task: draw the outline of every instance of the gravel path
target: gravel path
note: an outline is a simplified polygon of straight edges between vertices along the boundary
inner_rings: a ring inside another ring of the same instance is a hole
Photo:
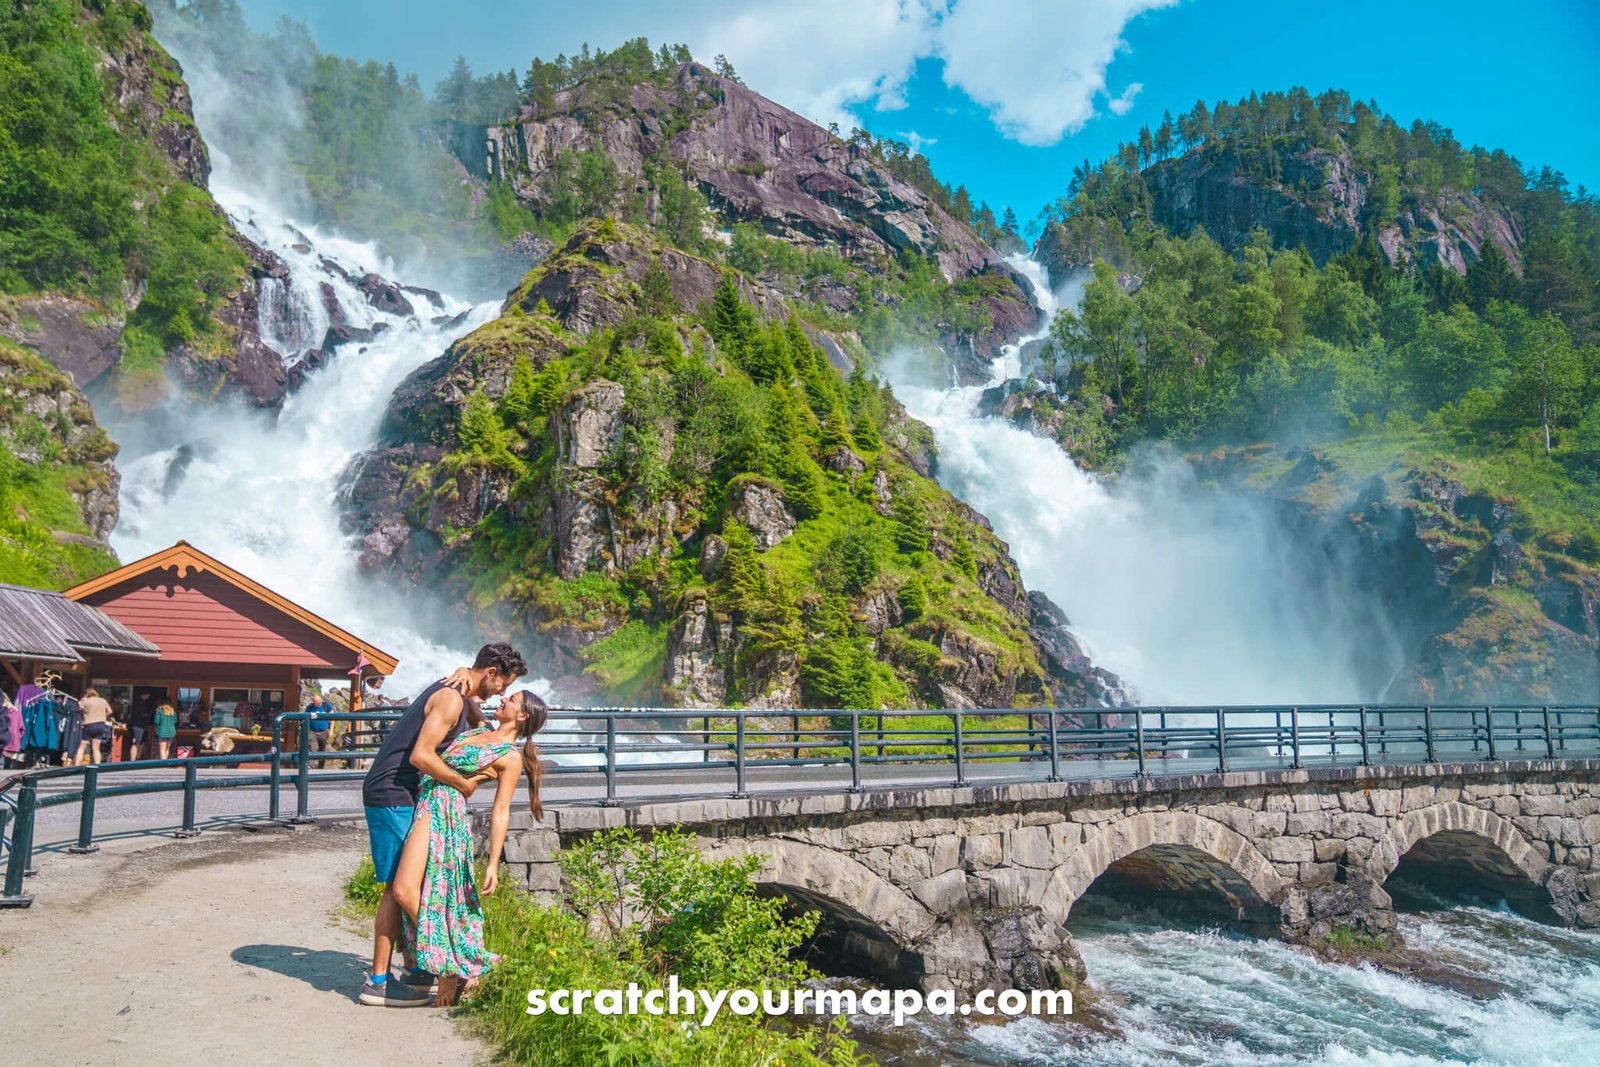
[[[371,943],[366,928],[342,914],[342,881],[365,853],[365,834],[352,824],[292,830],[223,831],[182,843],[141,836],[108,843],[94,856],[50,855],[27,885],[37,898],[29,910],[0,911],[0,1062],[17,1065],[168,1063],[249,1065],[297,1063],[466,1065],[488,1062],[487,1050],[460,1033],[442,1009],[395,1010],[361,1006],[355,1000]]]

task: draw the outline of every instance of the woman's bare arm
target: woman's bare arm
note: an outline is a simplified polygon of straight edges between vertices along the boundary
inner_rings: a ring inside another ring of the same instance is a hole
[[[508,830],[511,806],[521,773],[521,758],[515,751],[499,759],[494,766],[497,777],[497,790],[491,814],[491,824],[487,871],[482,891],[486,895],[494,893],[498,884],[498,870],[502,856],[505,837]]]

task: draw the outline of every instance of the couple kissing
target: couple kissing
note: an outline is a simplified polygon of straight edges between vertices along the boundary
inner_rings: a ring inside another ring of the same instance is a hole
[[[358,998],[362,1004],[392,1007],[449,1006],[498,959],[485,948],[481,902],[473,864],[475,851],[467,802],[479,785],[491,780],[496,783],[483,894],[496,891],[498,868],[519,776],[527,774],[532,814],[541,819],[539,754],[531,738],[546,724],[547,705],[527,688],[504,697],[492,721],[486,721],[479,702],[503,694],[528,670],[522,656],[507,643],[490,643],[479,651],[472,665],[426,688],[393,726],[374,759],[363,784],[363,802],[376,880],[385,886],[375,918],[373,962]],[[390,973],[395,947],[410,961],[404,971]]]

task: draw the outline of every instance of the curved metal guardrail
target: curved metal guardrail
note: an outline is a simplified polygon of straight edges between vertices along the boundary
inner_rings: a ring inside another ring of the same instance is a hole
[[[1191,774],[1244,768],[1600,757],[1600,707],[1567,705],[1470,707],[1320,705],[1314,706],[1150,707],[1112,709],[784,710],[649,708],[554,708],[538,743],[553,775],[594,780],[595,795],[568,798],[602,804],[620,804],[619,781],[632,775],[691,773],[698,783],[686,792],[678,781],[673,795],[747,796],[751,775],[771,769],[804,770],[806,788],[863,790],[865,770],[896,775],[893,785],[968,785],[974,764],[1033,764],[1007,780],[1132,777],[1174,771]],[[26,771],[0,782],[0,845],[5,861],[0,907],[26,907],[33,899],[22,890],[31,868],[37,812],[44,807],[79,804],[79,832],[70,853],[93,853],[97,802],[104,798],[182,791],[182,817],[175,836],[196,836],[196,795],[203,790],[266,787],[268,792],[267,822],[309,822],[312,783],[360,781],[366,772],[348,765],[376,754],[377,745],[313,753],[308,729],[300,728],[294,752],[284,752],[285,725],[307,723],[307,712],[278,715],[269,751]],[[356,725],[353,735],[376,741],[404,708],[385,707],[318,717]],[[183,778],[104,786],[102,778],[181,767]],[[201,778],[199,770],[266,762],[265,773]],[[281,814],[286,768],[294,793],[294,815]],[[40,783],[76,778],[78,789],[40,792]],[[343,770],[312,769],[336,761],[347,762]]]

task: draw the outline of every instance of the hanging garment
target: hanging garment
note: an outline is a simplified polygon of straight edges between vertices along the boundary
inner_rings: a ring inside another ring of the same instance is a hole
[[[60,749],[60,734],[54,699],[48,694],[42,694],[23,706],[24,734],[24,746],[30,750],[54,752]]]
[[[23,719],[20,707],[8,697],[0,694],[4,701],[0,703],[0,754],[9,757],[15,757],[23,749]]]
[[[60,737],[60,752],[69,759],[75,757],[82,736],[82,715],[75,698],[58,701],[58,722]]]

